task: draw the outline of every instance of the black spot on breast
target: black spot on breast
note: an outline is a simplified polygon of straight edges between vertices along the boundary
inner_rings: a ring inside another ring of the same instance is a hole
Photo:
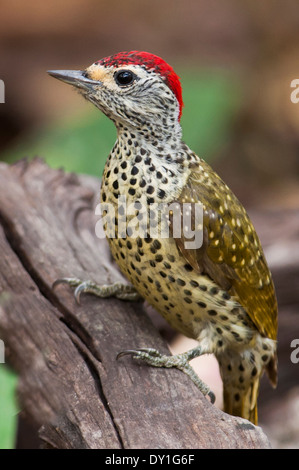
[[[201,302],[201,301],[196,303],[202,308],[206,308],[207,306],[207,304],[203,302]]]
[[[210,289],[210,293],[213,295],[216,295],[219,291],[219,289],[215,287],[213,287]]]
[[[208,310],[208,314],[212,316],[216,316],[217,314],[217,312],[216,311],[212,309],[213,310]]]
[[[149,187],[148,185],[147,191],[146,189],[147,194],[153,194],[154,192],[154,187],[150,185]]]
[[[158,196],[161,200],[162,199],[165,197],[165,191],[161,189],[159,189],[158,192]]]

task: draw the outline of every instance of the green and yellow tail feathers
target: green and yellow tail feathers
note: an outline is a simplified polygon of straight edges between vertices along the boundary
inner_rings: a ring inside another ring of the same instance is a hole
[[[248,420],[257,426],[258,420],[258,416],[257,401],[259,389],[259,376],[256,380],[255,379],[245,391],[240,388],[236,389],[236,387],[224,387],[223,395],[224,403],[224,411],[234,416],[239,416]]]

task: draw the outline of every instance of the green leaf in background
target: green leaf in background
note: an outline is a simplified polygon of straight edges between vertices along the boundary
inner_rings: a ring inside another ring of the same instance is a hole
[[[210,161],[216,157],[230,141],[233,124],[241,105],[242,93],[241,85],[238,81],[225,71],[221,69],[217,70],[193,71],[189,70],[186,75],[182,77],[184,108],[181,122],[183,131],[183,138],[189,147],[205,160]]]
[[[1,159],[11,163],[26,156],[30,158],[36,156],[43,157],[52,168],[63,168],[67,171],[90,174],[100,177],[107,157],[116,140],[116,133],[113,123],[98,110],[86,104],[86,113],[69,118],[54,123],[46,129],[37,129],[35,133],[21,140],[1,155]],[[241,89],[226,71],[221,70],[190,70],[181,77],[183,88],[183,97],[185,105],[182,118],[183,137],[188,146],[207,161],[211,161],[223,148],[229,141],[233,123],[239,109],[241,100]],[[0,364],[0,448],[8,448],[13,447],[15,440],[17,410],[14,400],[16,378],[13,374]]]
[[[17,415],[18,411],[15,399],[15,392],[17,381],[16,375],[4,365],[0,363],[0,449],[12,449],[15,445],[17,422]]]
[[[98,110],[90,106],[86,106],[86,113],[54,123],[51,127],[42,130],[8,149],[1,157],[5,161],[12,162],[24,157],[33,157],[37,155],[43,157],[51,167],[56,168],[62,167],[66,170],[100,176],[102,172],[106,159],[116,139],[116,133],[113,123]],[[181,77],[183,88],[183,97],[185,105],[182,118],[183,138],[190,148],[209,161],[218,153],[229,140],[232,123],[240,104],[240,90],[227,71],[219,70],[191,70]]]

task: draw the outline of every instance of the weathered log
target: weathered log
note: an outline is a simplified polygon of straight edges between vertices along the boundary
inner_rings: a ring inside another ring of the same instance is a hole
[[[88,176],[78,176],[51,169],[39,159],[23,161],[11,166],[0,163],[0,337],[4,340],[6,358],[19,374],[18,395],[23,412],[40,430],[40,438],[45,448],[184,448],[267,448],[271,445],[262,430],[245,420],[227,415],[211,404],[185,375],[176,370],[157,369],[135,362],[129,356],[116,361],[118,351],[139,347],[154,347],[167,354],[168,348],[147,314],[142,303],[133,303],[112,299],[101,299],[83,294],[80,306],[76,304],[72,290],[64,284],[52,290],[52,284],[57,278],[67,276],[93,280],[98,283],[109,283],[123,278],[112,261],[106,240],[96,238],[94,208],[98,201],[99,180]]]

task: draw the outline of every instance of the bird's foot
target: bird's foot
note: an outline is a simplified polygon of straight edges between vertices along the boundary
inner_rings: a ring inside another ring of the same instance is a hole
[[[163,355],[155,349],[151,348],[143,348],[132,350],[126,350],[121,352],[117,355],[117,359],[126,355],[131,355],[133,359],[141,360],[154,367],[176,368],[187,374],[203,394],[209,396],[212,404],[215,403],[216,398],[214,394],[210,389],[198,376],[188,362],[194,358],[199,356],[203,353],[199,346],[185,353],[179,354],[172,356]]]
[[[98,285],[92,281],[89,280],[85,281],[75,278],[62,278],[55,281],[52,286],[53,289],[58,285],[63,283],[75,288],[74,295],[78,304],[80,303],[80,297],[82,293],[89,293],[97,296],[103,298],[111,297],[115,297],[119,299],[133,301],[137,301],[141,300],[141,297],[132,285],[123,284],[120,282],[116,282],[110,285]]]

